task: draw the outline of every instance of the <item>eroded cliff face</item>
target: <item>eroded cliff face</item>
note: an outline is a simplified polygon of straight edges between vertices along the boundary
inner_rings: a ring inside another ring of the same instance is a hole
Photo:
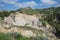
[[[40,17],[42,16],[38,17],[36,14],[30,15],[24,14],[17,12],[15,14],[11,14],[9,17],[5,17],[4,20],[0,21],[0,32],[8,33],[9,32],[18,32],[22,34],[24,36],[29,37],[42,36],[45,38],[47,38],[49,40],[57,40],[57,39],[53,33],[52,34],[52,29],[51,25],[50,25],[46,22],[45,21],[46,25],[47,26],[43,26],[41,21],[38,20],[43,18]]]
[[[39,16],[38,18],[35,14],[31,15],[24,14],[17,12],[15,14],[11,14],[9,17],[5,17],[4,20],[6,22],[13,25],[22,26],[31,26],[32,28],[32,26],[38,29],[40,28],[36,27],[41,24],[42,26],[41,22],[39,25]]]

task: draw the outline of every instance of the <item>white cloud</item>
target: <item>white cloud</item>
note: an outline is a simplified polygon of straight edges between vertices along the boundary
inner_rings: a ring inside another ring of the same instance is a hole
[[[12,4],[18,7],[32,7],[37,5],[36,2],[32,1],[28,2],[21,2],[23,3],[17,2],[19,0],[0,0],[0,2],[3,2],[7,4]]]
[[[0,0],[0,2],[3,2],[7,4],[13,4],[17,2],[19,0]]]
[[[3,7],[4,5],[5,4],[0,4],[0,7]]]
[[[44,4],[55,4],[58,3],[54,0],[42,0],[40,1]]]
[[[60,4],[57,4],[56,7],[60,6]]]
[[[17,0],[0,0],[0,2],[8,2],[15,1],[19,1]]]
[[[26,2],[20,3],[16,3],[15,6],[22,7],[32,7],[38,5],[33,1],[29,1],[31,2]]]

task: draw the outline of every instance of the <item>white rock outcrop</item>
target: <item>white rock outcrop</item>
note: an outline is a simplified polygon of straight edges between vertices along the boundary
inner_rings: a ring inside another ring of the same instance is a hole
[[[33,15],[21,14],[23,13],[16,12],[15,14],[11,14],[9,17],[5,17],[4,20],[4,21],[13,25],[22,26],[32,26],[37,27],[38,25],[37,24],[39,23],[38,19],[39,19],[35,14]]]
[[[33,37],[38,35],[39,36],[44,35],[42,36],[46,37],[51,40],[54,39],[55,40],[56,38],[54,34],[52,32],[52,27],[46,22],[45,21],[46,25],[45,28],[42,24],[42,21],[39,21],[40,18],[43,19],[40,17],[41,18],[37,17],[37,15],[36,14],[30,15],[24,14],[17,12],[14,14],[9,15],[11,16],[5,17],[3,21],[0,21],[0,32],[6,32],[4,33],[11,32],[18,32],[22,34],[23,36],[32,37],[33,35]],[[31,26],[31,29],[28,28],[30,28]],[[25,28],[26,26],[27,28]],[[22,27],[24,28],[21,28]],[[52,37],[53,37],[53,38],[52,39]]]

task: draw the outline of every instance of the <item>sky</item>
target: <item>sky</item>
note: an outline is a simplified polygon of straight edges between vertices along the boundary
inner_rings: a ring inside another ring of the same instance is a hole
[[[47,8],[52,7],[56,7],[60,6],[60,0],[0,0],[0,10],[16,10],[20,8],[30,7],[34,9],[36,8],[40,9],[38,8]]]

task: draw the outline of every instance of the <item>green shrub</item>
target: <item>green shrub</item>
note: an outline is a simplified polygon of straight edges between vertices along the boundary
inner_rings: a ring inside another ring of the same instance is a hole
[[[23,36],[19,33],[15,32],[10,32],[12,33],[7,33],[7,35],[11,35],[9,36],[16,40],[31,40],[31,39]]]
[[[47,40],[49,39],[43,36],[38,36],[36,37],[31,38],[33,37],[30,38],[33,40]]]
[[[0,33],[0,40],[12,40],[12,39],[9,35],[2,33]]]

